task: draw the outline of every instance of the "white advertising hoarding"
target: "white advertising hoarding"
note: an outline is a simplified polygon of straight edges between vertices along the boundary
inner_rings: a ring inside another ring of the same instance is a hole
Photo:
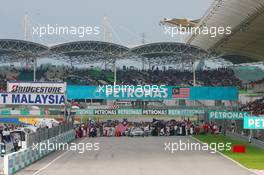
[[[8,82],[7,85],[7,92],[12,93],[32,94],[65,94],[66,92],[66,83],[56,83],[38,82]]]
[[[14,93],[0,93],[0,104],[3,105],[64,105],[65,103],[65,95],[63,94],[32,94]]]

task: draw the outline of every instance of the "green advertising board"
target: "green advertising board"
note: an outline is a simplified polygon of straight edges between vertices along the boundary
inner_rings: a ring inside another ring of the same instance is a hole
[[[180,116],[188,116],[201,115],[205,114],[205,110],[203,109],[78,109],[73,111],[77,112],[76,113],[76,115],[161,115]]]
[[[188,116],[201,115],[205,114],[205,111],[202,109],[169,109],[168,113],[169,115],[180,116]]]
[[[79,110],[75,110],[77,116],[78,115],[93,115],[94,114],[94,110],[92,109],[77,109]]]
[[[244,129],[264,129],[264,117],[250,116],[249,117],[245,117],[244,120],[243,125]]]
[[[11,115],[11,109],[1,109],[0,112],[1,115]]]
[[[140,109],[118,109],[117,113],[119,114],[117,115],[142,115],[142,110]]]
[[[235,111],[226,111],[214,110],[210,110],[212,111],[208,111],[208,116],[209,120],[242,120],[249,115],[248,114],[247,112]]]

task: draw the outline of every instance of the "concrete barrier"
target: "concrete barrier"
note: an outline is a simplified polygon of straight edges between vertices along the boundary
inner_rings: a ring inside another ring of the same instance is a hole
[[[74,130],[71,130],[51,138],[40,143],[42,143],[43,144],[37,144],[26,149],[18,151],[18,152],[11,153],[4,156],[4,174],[7,175],[13,174],[18,171],[29,165],[33,164],[36,161],[42,158],[55,150],[55,146],[53,149],[40,147],[44,145],[43,143],[48,144],[49,143],[67,143],[75,139],[75,134]]]

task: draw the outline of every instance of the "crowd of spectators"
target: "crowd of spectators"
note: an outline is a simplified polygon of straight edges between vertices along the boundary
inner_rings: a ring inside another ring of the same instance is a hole
[[[160,70],[157,69],[153,70],[121,70],[117,71],[117,78],[119,84],[130,84],[134,85],[141,84],[173,85],[180,86],[189,86],[193,85],[193,73],[189,71],[181,71],[172,69],[170,70]],[[242,88],[242,82],[234,74],[233,70],[225,68],[218,68],[220,69],[208,70],[204,70],[196,71],[196,84],[203,86],[234,86]]]
[[[110,70],[104,70],[93,68],[79,68],[75,67],[63,66],[42,65],[37,69],[36,76],[37,81],[58,82],[67,82],[68,84],[81,85],[100,85],[113,84],[114,80],[114,73]],[[193,73],[189,71],[181,71],[174,69],[161,70],[157,69],[148,70],[130,69],[117,69],[117,84],[136,85],[166,85],[189,86],[193,85]],[[196,71],[196,84],[203,86],[234,86],[242,88],[242,81],[237,78],[234,73],[232,69],[222,68],[217,69],[209,70],[202,70]],[[33,70],[25,68],[13,68],[9,71],[2,66],[0,76],[0,91],[3,91],[5,89],[7,81],[33,81]]]
[[[242,106],[240,110],[244,111],[253,112],[253,115],[259,116],[260,115],[264,115],[264,96],[263,98],[255,100],[255,101],[247,103],[247,104]]]
[[[102,122],[98,122],[91,120],[87,123],[75,127],[76,137],[107,137],[118,136],[116,137],[123,136],[135,136],[134,130],[138,131],[137,132],[137,136],[182,136],[198,134],[207,134],[205,133],[217,134],[221,132],[221,126],[218,127],[216,123],[212,122],[208,123],[207,122],[201,123],[194,123],[188,119],[179,121],[175,120],[171,120],[167,121],[154,119],[150,122],[129,122],[126,118],[122,122],[115,120],[110,120]]]
[[[59,82],[65,81],[69,84],[82,85],[98,85],[113,84],[114,79],[112,70],[101,70],[94,68],[80,68],[67,66],[63,66],[41,65],[37,70],[36,76],[38,81]],[[168,85],[185,86],[189,86],[193,85],[193,73],[189,71],[181,71],[173,69],[162,70],[156,69],[147,70],[131,69],[117,69],[117,84],[136,85]],[[207,70],[202,70],[196,71],[196,84],[203,86],[235,86],[243,89],[242,81],[237,78],[234,73],[233,69],[223,68]],[[7,81],[33,81],[33,71],[29,69],[25,68],[6,67],[1,67],[0,78],[0,92],[4,92],[6,89],[6,85]],[[263,104],[263,100],[257,100],[242,107],[242,110],[249,111],[253,111],[257,114],[264,114]],[[261,80],[253,83],[260,83],[264,81]]]
[[[0,92],[1,92],[5,91],[6,87],[7,81],[6,75],[2,74],[0,74]]]
[[[253,87],[257,85],[258,84],[263,84],[264,82],[264,78],[261,79],[256,81],[249,82],[251,83],[249,84]]]

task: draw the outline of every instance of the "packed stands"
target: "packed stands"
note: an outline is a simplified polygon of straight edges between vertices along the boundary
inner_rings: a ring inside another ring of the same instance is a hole
[[[6,87],[6,84],[7,80],[5,76],[6,75],[1,75],[0,73],[0,81],[1,79],[0,84],[0,92],[1,92],[5,91]]]
[[[264,115],[264,96],[263,98],[256,100],[252,102],[250,102],[247,104],[241,107],[241,110],[246,111],[253,112],[253,114],[257,116],[260,115]]]
[[[93,68],[81,68],[62,66],[49,66],[41,65],[37,70],[36,75],[37,81],[58,82],[67,82],[68,84],[81,85],[98,85],[113,84],[114,80],[114,73],[110,70],[104,70]],[[160,70],[156,68],[152,70],[122,69],[117,69],[117,84],[142,85],[167,85],[188,86],[193,85],[193,73],[189,71],[181,71],[173,69],[164,70]],[[203,86],[235,86],[243,89],[242,81],[237,78],[234,74],[233,69],[221,68],[220,69],[208,70],[202,70],[196,71],[196,84]],[[25,68],[15,68],[1,67],[0,82],[0,89],[3,91],[5,88],[6,81],[33,81],[33,71],[29,69]]]

